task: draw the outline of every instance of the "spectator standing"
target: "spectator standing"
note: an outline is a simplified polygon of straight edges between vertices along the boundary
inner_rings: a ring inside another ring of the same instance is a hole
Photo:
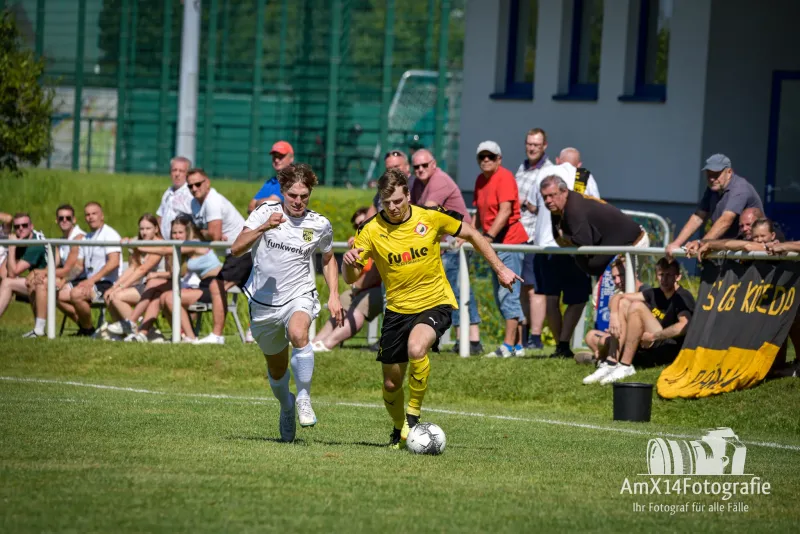
[[[162,196],[161,202],[156,213],[160,230],[162,236],[166,236],[170,235],[171,223],[177,216],[183,214],[191,215],[191,206],[192,196],[186,184],[188,170],[191,166],[190,160],[184,157],[180,156],[173,158],[170,162],[170,176],[173,184],[166,190]]]
[[[473,203],[477,208],[475,226],[490,243],[507,244],[525,244],[529,237],[520,221],[520,204],[517,183],[513,174],[502,166],[502,151],[495,141],[484,141],[477,146],[477,160],[481,171],[476,180]],[[492,278],[496,302],[505,321],[504,343],[497,349],[485,356],[490,357],[524,356],[525,352],[521,342],[521,322],[524,318],[520,300],[520,285],[514,284],[508,287],[499,283],[496,273],[492,273]],[[499,251],[497,256],[516,276],[521,277],[523,253]]]
[[[57,306],[72,320],[77,323],[77,315],[69,299],[70,287],[69,282],[75,278],[82,272],[78,264],[79,246],[61,245],[56,250],[55,286],[57,293]],[[47,272],[45,268],[31,272],[27,280],[35,319],[34,329],[23,335],[24,338],[33,338],[45,336],[47,297]],[[79,242],[87,234],[78,225],[75,219],[74,208],[67,203],[58,207],[56,213],[58,225],[62,233],[62,238]]]
[[[414,153],[411,160],[416,178],[411,186],[410,193],[411,203],[426,207],[443,207],[447,212],[457,212],[465,223],[472,224],[472,220],[461,192],[457,185],[449,175],[439,168],[433,154],[424,148]],[[450,238],[452,246],[447,245],[449,235],[442,239],[442,259],[446,276],[457,302],[460,302],[460,291],[458,279],[460,265],[458,248],[464,242],[460,238]],[[470,324],[469,333],[471,354],[483,354],[483,348],[480,342],[480,319],[473,290],[471,286],[468,307]],[[451,313],[452,324],[458,329],[460,325],[460,313],[456,310]]]
[[[82,269],[82,274],[76,282],[70,292],[70,299],[78,318],[78,336],[92,336],[95,330],[92,325],[91,304],[94,299],[102,296],[113,284],[118,279],[121,262],[121,249],[120,245],[104,246],[87,246],[86,243],[93,241],[112,241],[119,242],[121,238],[119,233],[110,226],[105,223],[104,215],[101,205],[96,202],[88,202],[84,208],[84,216],[90,231],[85,235],[79,250],[78,261]]]
[[[667,246],[666,251],[668,256],[685,244],[688,252],[694,252],[700,245],[699,241],[686,242],[709,218],[713,226],[703,236],[703,240],[723,239],[734,239],[739,229],[739,217],[746,208],[758,208],[763,214],[763,205],[759,196],[751,184],[744,178],[734,173],[730,159],[723,154],[714,154],[708,158],[702,170],[705,172],[708,185],[695,213],[691,216],[673,242]]]
[[[535,259],[534,271],[539,288],[539,292],[545,295],[548,323],[557,343],[556,350],[550,357],[574,358],[570,346],[570,340],[591,294],[591,280],[588,274],[582,271],[571,256],[539,253]],[[559,245],[553,235],[552,217],[541,193],[540,186],[544,180],[555,177],[562,181],[569,192],[578,189],[596,198],[600,196],[595,180],[588,171],[582,172],[567,161],[562,162],[559,156],[559,164],[548,168],[537,184],[536,203],[538,214],[534,241],[537,246],[546,247],[558,247]],[[562,300],[566,307],[562,317],[560,304]]]
[[[277,176],[278,172],[292,164],[294,161],[294,153],[292,145],[286,141],[281,140],[272,145],[270,152],[273,168],[276,174],[267,179],[251,201],[248,206],[248,213],[250,213],[261,203],[266,201],[279,202],[283,202],[284,199]]]
[[[187,184],[194,198],[192,202],[192,218],[205,241],[224,241],[233,243],[242,230],[245,220],[230,201],[211,187],[210,179],[202,169],[197,168],[189,170]],[[210,285],[213,321],[213,331],[205,337],[197,340],[197,344],[224,344],[223,330],[227,308],[227,290],[236,285],[243,288],[246,283],[253,265],[252,256],[248,253],[235,257],[227,248],[225,260],[215,282]]]
[[[21,246],[9,245],[6,261],[6,275],[0,283],[0,318],[4,314],[14,295],[29,296],[29,291],[25,276],[21,276],[27,271],[46,268],[46,251],[44,246]],[[43,239],[43,235],[39,231],[35,233],[32,221],[28,213],[22,212],[15,214],[12,219],[13,227],[13,233],[8,237],[12,240]]]
[[[540,128],[533,128],[527,133],[525,142],[526,158],[517,170],[516,177],[520,198],[521,222],[528,236],[528,245],[535,244],[535,233],[538,211],[536,199],[537,185],[542,172],[553,165],[546,155],[547,143],[546,132]],[[522,277],[525,281],[521,291],[522,307],[526,320],[529,333],[526,348],[537,350],[543,347],[541,335],[546,312],[546,296],[541,293],[542,289],[536,285],[536,278],[534,268],[535,253],[525,253],[523,257]]]

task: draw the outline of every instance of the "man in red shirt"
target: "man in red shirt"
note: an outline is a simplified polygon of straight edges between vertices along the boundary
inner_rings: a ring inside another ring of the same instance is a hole
[[[412,164],[416,178],[410,188],[411,204],[428,207],[442,206],[445,210],[457,212],[463,217],[462,221],[472,224],[472,219],[467,209],[461,190],[451,177],[439,167],[433,155],[429,150],[421,149],[412,154]],[[457,301],[461,298],[458,282],[459,268],[458,248],[463,243],[462,239],[445,236],[441,246],[443,263],[446,276]],[[470,324],[469,326],[470,354],[482,354],[484,350],[480,342],[480,333],[479,329],[480,319],[473,290],[470,288],[468,308]],[[452,312],[452,323],[458,333],[461,314],[457,309]],[[453,349],[458,351],[458,342]]]
[[[528,240],[528,236],[521,222],[520,205],[518,189],[514,174],[502,166],[502,151],[495,141],[484,141],[477,147],[477,158],[481,171],[476,180],[473,205],[477,208],[475,227],[492,243],[505,244],[525,244]],[[505,320],[505,331],[504,342],[497,350],[486,355],[488,357],[524,356],[524,349],[521,344],[521,324],[524,317],[520,301],[520,286],[515,284],[511,290],[504,288],[499,284],[496,276],[492,275],[494,291],[496,302]],[[522,270],[523,252],[498,252],[498,255],[506,266],[519,276]]]

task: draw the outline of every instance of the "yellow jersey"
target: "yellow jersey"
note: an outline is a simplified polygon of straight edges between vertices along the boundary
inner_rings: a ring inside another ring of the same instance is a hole
[[[440,207],[432,208],[411,205],[409,219],[399,224],[390,223],[382,211],[361,225],[355,238],[354,247],[363,249],[360,263],[362,267],[371,257],[386,287],[387,309],[402,314],[416,314],[439,305],[450,305],[457,310],[458,306],[453,292],[447,280],[440,254],[440,241],[444,234],[458,236],[462,223],[460,214],[447,211]]]

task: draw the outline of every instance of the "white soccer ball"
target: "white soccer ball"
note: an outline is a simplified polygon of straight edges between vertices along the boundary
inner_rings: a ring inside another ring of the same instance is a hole
[[[407,440],[407,449],[413,453],[420,454],[437,455],[442,453],[445,449],[446,441],[445,433],[438,425],[431,423],[419,423],[410,430]]]

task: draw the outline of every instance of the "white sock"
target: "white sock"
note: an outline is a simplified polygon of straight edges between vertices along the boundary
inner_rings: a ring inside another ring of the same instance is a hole
[[[291,398],[291,393],[289,387],[289,374],[288,369],[280,380],[276,380],[270,375],[269,370],[267,372],[271,388],[275,397],[279,401],[282,410],[288,410],[292,407]]]
[[[293,348],[290,362],[295,381],[297,388],[297,398],[310,398],[310,389],[314,366],[314,352],[311,344],[309,344],[301,348]]]
[[[36,318],[35,321],[34,332],[38,335],[44,335],[45,331],[46,321],[46,319],[42,318]]]

